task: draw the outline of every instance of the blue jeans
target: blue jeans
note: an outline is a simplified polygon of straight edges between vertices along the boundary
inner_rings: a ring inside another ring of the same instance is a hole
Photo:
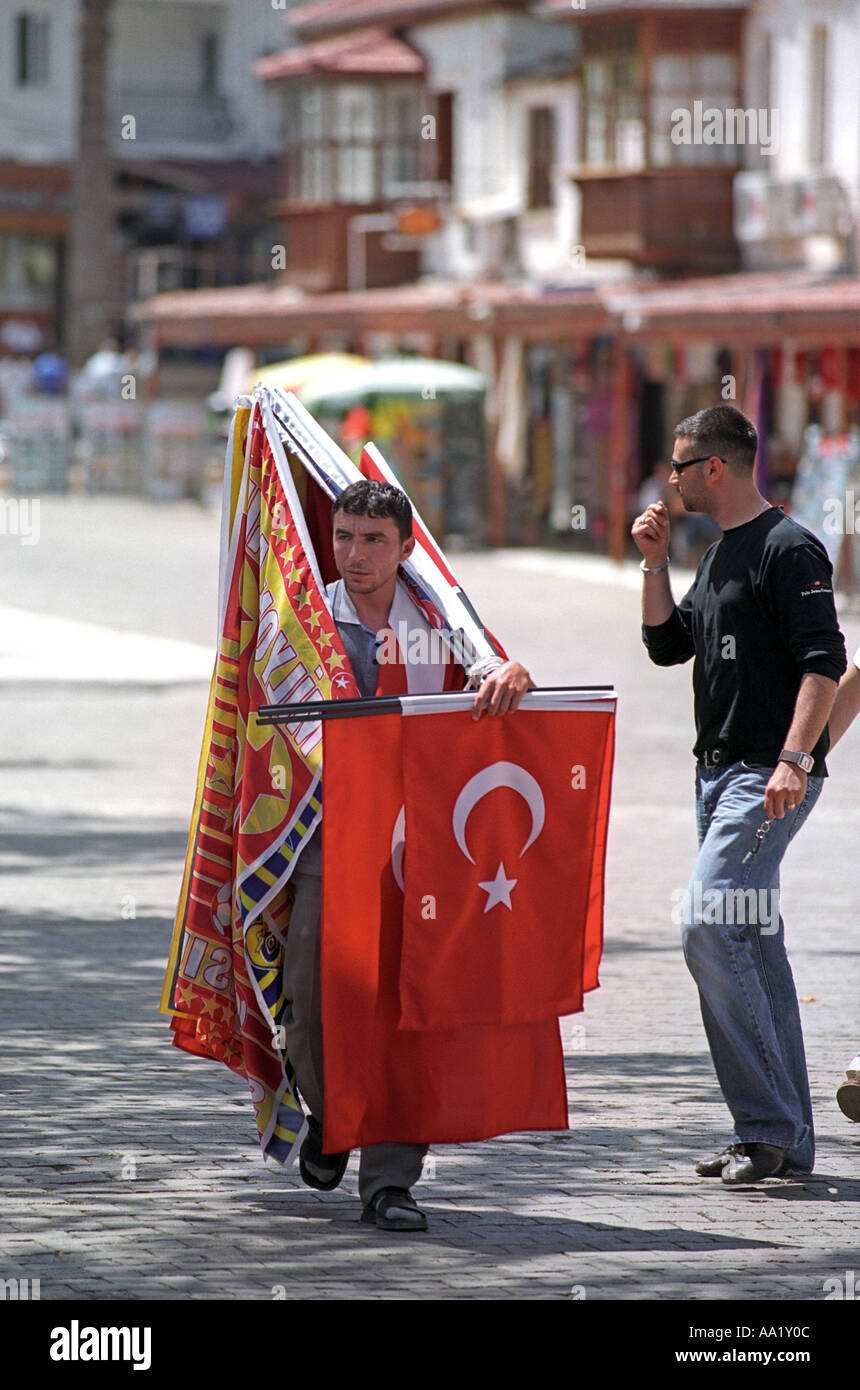
[[[733,1143],[762,1142],[788,1149],[787,1162],[796,1170],[811,1171],[814,1159],[813,1120],[797,993],[784,945],[784,924],[779,912],[779,869],[785,850],[818,799],[824,779],[809,776],[805,797],[796,810],[772,821],[759,841],[755,834],[767,821],[762,799],[773,769],[739,762],[723,767],[697,767],[696,802],[699,853],[682,908],[682,935],[685,958],[699,990],[702,1017],[717,1077],[735,1124]],[[758,853],[742,861],[758,845]]]

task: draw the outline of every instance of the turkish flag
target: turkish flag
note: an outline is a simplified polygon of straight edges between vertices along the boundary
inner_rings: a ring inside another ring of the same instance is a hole
[[[469,712],[406,714],[403,721],[405,836],[403,942],[400,973],[401,1027],[419,1029],[537,1021],[582,1010],[584,991],[595,987],[602,939],[603,877],[613,750],[614,701],[601,708],[521,708],[511,715],[474,721]],[[403,708],[420,709],[417,703],[406,701]]]
[[[321,964],[325,1106],[323,1147],[330,1153],[377,1142],[466,1142],[508,1132],[568,1129],[566,1087],[558,1022],[554,1016],[538,1022],[407,1031],[400,1026],[400,974],[403,937],[403,894],[400,887],[404,790],[402,775],[402,715],[389,714],[324,721],[323,894]]]

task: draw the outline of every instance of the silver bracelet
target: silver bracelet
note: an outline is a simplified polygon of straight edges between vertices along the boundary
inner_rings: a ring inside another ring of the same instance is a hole
[[[644,557],[640,564],[640,570],[645,574],[658,574],[668,569],[670,562],[669,558],[667,557],[666,561],[658,567],[652,568],[647,568]]]

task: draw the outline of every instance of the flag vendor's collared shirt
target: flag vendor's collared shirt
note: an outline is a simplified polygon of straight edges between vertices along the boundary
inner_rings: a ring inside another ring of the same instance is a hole
[[[379,672],[377,656],[378,634],[367,627],[361,620],[342,580],[338,580],[327,587],[327,595],[336,627],[346,650],[361,696],[367,698],[376,695]],[[300,853],[298,871],[322,875],[321,839],[318,825],[308,838]],[[408,597],[398,581],[398,590],[392,610],[392,618],[403,600],[408,605],[410,630],[424,630],[429,640],[433,631],[428,621]],[[438,689],[443,689],[440,681]]]

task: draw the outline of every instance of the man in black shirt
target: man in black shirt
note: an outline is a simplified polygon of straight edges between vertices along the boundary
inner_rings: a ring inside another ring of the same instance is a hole
[[[724,532],[699,562],[694,585],[676,606],[668,578],[669,519],[663,502],[648,507],[632,526],[633,537],[644,558],[643,639],[652,661],[667,666],[695,658],[693,677],[696,729],[698,858],[682,906],[684,955],[699,990],[702,1015],[717,1076],[736,1127],[731,1143],[720,1155],[697,1164],[697,1172],[736,1185],[784,1171],[811,1171],[814,1157],[813,1123],[798,1003],[778,909],[779,867],[788,844],[814,805],[826,775],[827,721],[846,660],[832,593],[832,569],[822,543],[763,499],[752,478],[758,436],[752,423],[730,405],[702,410],[677,425],[670,480],[688,511],[707,512]]]

